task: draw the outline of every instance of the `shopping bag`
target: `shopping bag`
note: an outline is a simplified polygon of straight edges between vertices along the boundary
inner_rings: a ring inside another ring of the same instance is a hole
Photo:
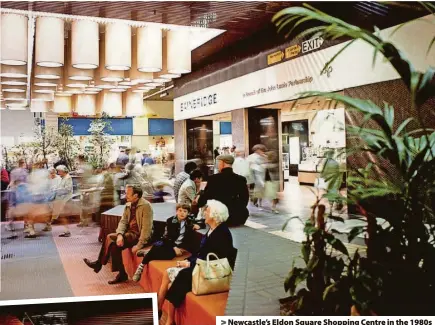
[[[230,291],[229,290],[232,276],[232,270],[227,258],[219,259],[217,255],[213,253],[208,253],[206,261],[199,259],[198,258],[192,274],[192,292],[196,295],[204,295]],[[210,260],[211,255],[217,259],[215,260]]]

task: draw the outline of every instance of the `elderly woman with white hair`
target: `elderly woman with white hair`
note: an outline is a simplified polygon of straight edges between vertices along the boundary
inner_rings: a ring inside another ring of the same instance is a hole
[[[192,290],[192,275],[197,259],[206,260],[209,253],[215,253],[220,259],[227,258],[233,268],[235,259],[232,234],[225,222],[229,215],[227,207],[221,202],[214,200],[208,200],[205,209],[205,221],[209,228],[208,232],[203,237],[198,252],[186,260],[177,262],[177,267],[169,268],[163,278],[161,286],[158,293],[159,313],[160,317],[163,304],[165,299],[169,302],[168,318],[165,325],[174,325],[175,309],[181,305],[185,298],[186,294]]]

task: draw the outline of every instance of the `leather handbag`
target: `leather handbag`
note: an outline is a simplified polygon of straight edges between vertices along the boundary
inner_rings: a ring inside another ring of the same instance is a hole
[[[192,292],[196,295],[204,295],[225,292],[229,292],[232,275],[232,270],[227,258],[219,259],[217,255],[213,253],[208,253],[206,261],[197,259],[195,267],[192,274]],[[211,255],[217,259],[215,260],[210,260]]]

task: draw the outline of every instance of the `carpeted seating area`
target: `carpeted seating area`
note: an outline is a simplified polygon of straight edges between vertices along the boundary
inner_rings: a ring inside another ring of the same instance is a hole
[[[176,324],[185,325],[214,325],[216,322],[216,316],[224,316],[226,306],[228,297],[228,293],[224,293],[200,296],[197,296],[190,292],[187,296],[181,307],[176,310]],[[175,267],[178,260],[183,260],[191,255],[186,254],[169,261],[151,261],[147,267],[145,268],[139,283],[146,292],[158,292],[164,273],[170,267]],[[142,262],[142,257],[138,257],[132,253],[130,249],[123,250],[123,262],[128,275],[132,277],[137,267]],[[167,302],[163,307],[163,311],[167,312]],[[198,231],[198,240],[202,237]]]

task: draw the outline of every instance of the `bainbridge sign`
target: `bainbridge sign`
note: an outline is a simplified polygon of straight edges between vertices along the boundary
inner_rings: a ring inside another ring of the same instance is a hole
[[[373,65],[373,48],[369,45],[362,41],[355,41],[335,59],[332,65],[321,74],[325,64],[349,42],[340,44],[321,50],[233,79],[174,99],[174,120],[181,120],[227,112],[234,110],[292,100],[298,97],[301,92],[314,91],[334,92],[349,88],[393,80],[401,78],[387,61],[380,54]],[[394,43],[406,56],[418,71],[424,71],[431,66],[435,66],[435,47],[432,47],[431,52],[427,53],[427,49],[435,33],[435,17],[430,15],[406,24],[391,37],[394,27],[381,31],[381,37]],[[302,45],[302,51],[311,51],[317,46],[321,46],[321,40]],[[291,52],[296,53],[299,49],[295,47]]]
[[[180,111],[182,112],[191,110],[195,110],[198,108],[202,108],[212,106],[218,102],[217,99],[217,92],[212,94],[205,95],[185,101],[180,103]]]

